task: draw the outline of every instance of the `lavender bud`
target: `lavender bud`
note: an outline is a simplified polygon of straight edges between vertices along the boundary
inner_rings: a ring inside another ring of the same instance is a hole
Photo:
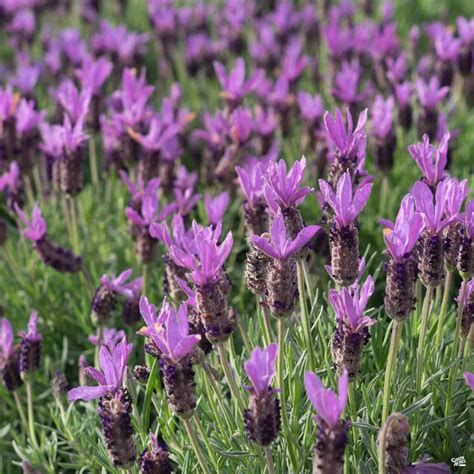
[[[454,270],[456,266],[462,238],[461,230],[462,224],[459,222],[455,222],[450,224],[443,230],[444,246],[444,256],[446,268],[450,271]]]
[[[67,273],[74,273],[80,271],[82,266],[82,258],[73,254],[71,250],[62,247],[54,243],[45,237],[35,242],[34,248],[43,262],[49,266],[60,272]]]
[[[470,45],[462,45],[459,52],[458,59],[458,67],[460,72],[462,76],[468,76],[471,74],[473,63],[473,51]]]
[[[410,429],[407,417],[400,413],[393,413],[387,418],[378,435],[377,440],[378,448],[380,452],[384,453],[385,467],[386,474],[397,474],[405,471],[409,464],[408,459],[408,452],[407,445]]]
[[[76,196],[83,189],[84,183],[84,177],[83,162],[84,160],[82,147],[70,155],[65,157],[59,161],[59,182],[61,191],[66,194],[72,196]]]
[[[436,135],[438,124],[438,111],[435,109],[427,109],[423,108],[420,115],[418,119],[418,134],[421,138],[425,133],[430,137],[435,137]]]
[[[245,271],[246,283],[247,288],[255,295],[262,295],[265,293],[266,285],[266,278],[269,264],[271,259],[254,245],[251,239],[249,237],[248,242],[249,250],[246,256],[246,267]]]
[[[136,456],[136,448],[133,436],[133,428],[131,419],[132,401],[130,396],[126,388],[121,388],[117,393],[104,396],[100,399],[98,411],[101,420],[105,443],[110,457],[115,466],[127,466],[135,460]]]
[[[197,334],[201,336],[201,339],[198,344],[198,347],[206,354],[210,353],[213,349],[213,344],[207,339],[206,334],[206,330],[199,313],[195,308],[188,307],[189,334]]]
[[[461,335],[464,339],[464,337],[468,337],[472,326],[474,325],[474,292],[470,292],[472,293],[468,293],[469,298],[466,301],[464,305],[461,322]]]
[[[450,61],[441,61],[437,63],[437,74],[439,82],[440,87],[448,86],[449,87],[452,85],[454,76],[454,64]]]
[[[141,228],[136,238],[135,243],[135,250],[137,255],[142,263],[151,263],[154,259],[157,240],[150,236],[147,228]]]
[[[111,315],[114,310],[116,306],[117,301],[115,292],[111,290],[106,286],[101,283],[97,288],[93,297],[91,304],[92,315],[92,319],[95,325],[103,325],[110,319]]]
[[[383,172],[388,172],[392,169],[394,160],[394,153],[396,148],[397,142],[396,136],[392,130],[387,136],[383,137],[375,137],[374,148],[374,159],[376,167]]]
[[[412,108],[410,104],[406,104],[404,105],[400,105],[398,111],[398,119],[400,126],[406,130],[410,129],[412,125],[413,121],[413,112]]]
[[[147,183],[149,180],[158,176],[159,152],[155,151],[145,151],[143,154],[141,159],[138,164],[138,176],[142,179],[144,183]]]
[[[473,239],[463,234],[460,239],[459,251],[457,259],[457,267],[458,271],[468,276],[474,275],[474,250]]]
[[[148,381],[151,371],[151,370],[148,366],[135,365],[133,372],[133,375],[134,379],[141,383],[146,384]]]
[[[440,235],[428,235],[425,231],[421,235],[417,246],[419,277],[422,283],[427,287],[436,287],[440,285],[444,279],[445,274],[444,267],[444,261],[443,240]]]
[[[297,207],[292,206],[281,209],[282,214],[284,218],[285,226],[287,230],[289,236],[292,240],[296,239],[298,234],[305,226],[300,210]],[[300,250],[294,254],[294,258],[301,259],[307,256],[309,252],[309,244],[308,244]]]
[[[64,373],[58,370],[56,371],[52,381],[52,392],[53,396],[56,400],[60,400],[67,392],[69,388],[69,384],[67,379]]]
[[[138,462],[140,466],[140,474],[169,474],[172,472],[167,447],[164,442],[161,442],[151,448],[146,448],[142,453]]]
[[[194,374],[191,358],[191,354],[182,358],[176,362],[172,360],[165,355],[162,355],[159,363],[163,381],[169,404],[174,413],[184,419],[188,419],[193,415],[196,404]]]
[[[321,417],[317,417],[318,423],[318,428],[316,438],[316,444],[314,452],[313,465],[313,474],[341,474],[343,467],[345,450],[348,440],[348,430],[350,426],[350,422],[341,421],[335,426],[329,426]]]
[[[182,300],[186,296],[184,292],[178,284],[175,278],[176,276],[181,279],[185,280],[186,276],[186,269],[177,265],[171,257],[167,254],[163,255],[164,268],[164,272],[163,279],[164,277],[163,287],[164,293],[167,294],[176,300]]]
[[[416,301],[415,294],[415,286],[417,275],[417,268],[416,259],[412,256],[406,256],[401,261],[397,261],[392,258],[385,262],[384,269],[386,276],[386,285],[384,299],[384,304],[386,312],[392,319],[400,321],[408,319],[414,307]]]
[[[15,390],[22,385],[23,382],[20,376],[19,363],[19,346],[16,346],[11,354],[7,358],[0,354],[0,374],[2,378],[5,388],[10,391],[14,391]]]
[[[330,228],[329,235],[331,254],[331,263],[333,274],[333,279],[342,286],[349,286],[355,282],[358,276],[359,260],[359,228],[357,223],[352,223],[344,227],[340,228],[332,221]]]
[[[244,422],[248,438],[252,441],[257,443],[262,446],[268,446],[275,440],[280,430],[281,421],[280,418],[280,406],[279,399],[274,397],[275,391],[269,386],[267,391],[262,393],[257,393],[252,389],[249,402],[249,409],[244,411]]]
[[[166,192],[170,192],[172,190],[175,177],[175,161],[169,161],[161,160],[159,164],[158,175],[160,179],[160,185],[162,189]]]
[[[256,203],[252,204],[246,201],[243,206],[244,219],[246,228],[247,236],[260,235],[268,231],[268,226],[269,222],[266,204],[264,200],[258,200]]]
[[[141,317],[139,310],[139,299],[135,298],[127,298],[123,305],[122,316],[123,320],[126,325],[132,325],[140,321]]]
[[[337,183],[347,170],[350,174],[351,178],[354,178],[356,174],[356,164],[353,160],[347,159],[342,159],[336,155],[333,161],[330,166],[328,174],[328,181],[334,189],[336,189]]]
[[[26,337],[22,339],[20,344],[19,363],[20,372],[22,376],[25,374],[30,374],[36,371],[39,367],[40,358],[41,352],[41,340],[31,339]]]
[[[291,315],[294,308],[294,302],[298,295],[297,277],[296,268],[296,263],[293,259],[283,260],[279,260],[273,259],[270,265],[267,276],[266,303],[269,307],[273,315],[278,318],[285,318]]]

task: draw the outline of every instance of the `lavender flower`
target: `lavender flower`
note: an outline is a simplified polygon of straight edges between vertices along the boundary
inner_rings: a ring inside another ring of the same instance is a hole
[[[385,310],[391,318],[401,321],[408,319],[415,305],[415,284],[417,276],[417,265],[416,258],[412,252],[414,247],[420,236],[423,226],[422,216],[415,209],[415,202],[413,196],[409,194],[402,201],[395,223],[382,219],[378,222],[384,226],[384,238],[387,248],[388,259],[383,266],[386,274],[386,285],[384,299]]]
[[[4,191],[6,192],[7,204],[9,208],[14,209],[15,205],[22,207],[23,203],[23,184],[21,178],[20,169],[16,161],[12,161],[10,164],[9,170],[0,175],[0,192]]]
[[[325,389],[320,379],[315,373],[309,372],[305,372],[305,385],[307,396],[318,413],[316,420],[318,424],[317,436],[317,440],[314,453],[313,466],[313,474],[338,473],[342,472],[344,457],[344,453],[348,440],[347,432],[350,426],[349,422],[342,421],[341,417],[347,403],[348,389],[348,373],[345,371],[339,379],[338,388],[338,395],[331,390]]]
[[[69,391],[68,396],[70,401],[84,400],[88,401],[100,397],[98,412],[100,417],[106,446],[110,457],[115,466],[127,466],[136,459],[136,448],[133,438],[133,427],[131,419],[132,402],[129,392],[123,385],[123,381],[126,371],[128,358],[133,348],[133,344],[128,344],[125,337],[117,345],[101,346],[99,354],[100,371],[90,366],[84,370],[87,375],[99,383],[99,386],[80,386]]]
[[[351,110],[355,110],[356,107],[367,99],[371,92],[371,88],[367,86],[359,93],[359,81],[361,74],[361,69],[358,61],[343,62],[340,71],[336,74],[335,81],[335,86],[331,92],[333,96],[347,106]]]
[[[172,473],[167,446],[163,441],[159,442],[153,433],[149,432],[149,443],[142,453],[138,461],[142,474],[149,474],[153,473],[158,474],[168,474]]]
[[[474,32],[474,22],[472,18],[469,20],[459,16],[456,20],[457,28],[461,41],[460,49],[458,59],[458,66],[460,71],[463,76],[468,77],[472,69],[473,60]]]
[[[210,224],[217,225],[218,222],[222,222],[223,217],[225,213],[229,203],[229,195],[225,190],[213,199],[208,193],[204,198],[204,207]]]
[[[252,236],[252,243],[267,256],[271,258],[266,275],[266,286],[265,303],[268,304],[273,314],[279,318],[283,318],[287,317],[292,313],[294,305],[294,301],[298,293],[296,279],[296,265],[294,259],[295,254],[307,244],[320,228],[315,225],[303,228],[292,241],[288,239],[283,215],[279,212],[272,225],[270,235]]]
[[[336,194],[325,180],[319,180],[320,189],[324,197],[329,205],[333,210],[335,214],[331,221],[330,229],[331,263],[334,278],[336,282],[343,286],[349,286],[356,280],[358,272],[359,252],[359,243],[357,217],[365,206],[372,190],[372,184],[366,182],[353,193],[350,173],[347,170],[342,176],[337,183]]]
[[[461,240],[458,253],[457,266],[458,269],[464,277],[471,277],[474,273],[474,247],[473,243],[474,235],[474,199],[467,203],[465,210],[462,216]]]
[[[96,60],[88,58],[84,61],[81,68],[76,71],[76,75],[81,83],[84,90],[90,90],[92,97],[100,96],[100,90],[112,72],[113,64],[104,57],[101,57]]]
[[[248,388],[250,394],[249,409],[244,412],[244,420],[248,438],[262,446],[269,446],[276,438],[280,429],[280,409],[279,400],[273,397],[277,391],[271,388],[271,382],[275,374],[275,362],[277,357],[278,345],[273,343],[263,350],[257,346],[252,352],[249,360],[244,363],[244,368],[247,375],[251,382],[252,386]]]
[[[108,347],[112,350],[111,348],[115,347],[118,343],[122,341],[123,337],[125,336],[125,332],[122,330],[118,330],[114,328],[104,328],[101,337],[97,335],[92,335],[88,337],[89,342],[95,346],[100,346],[104,345]]]
[[[466,383],[470,389],[474,391],[474,373],[468,372],[464,372],[464,376]]]
[[[38,369],[40,360],[42,335],[37,330],[37,320],[38,316],[37,312],[32,312],[29,319],[27,331],[20,331],[19,334],[21,338],[19,357],[19,367],[22,377],[29,376]]]
[[[22,380],[20,376],[20,370],[19,357],[20,351],[18,346],[13,344],[13,330],[10,322],[8,319],[2,318],[0,328],[0,372],[5,388],[9,391],[15,390],[22,385]]]
[[[413,118],[413,114],[412,107],[410,103],[410,99],[412,90],[412,85],[408,82],[403,82],[398,84],[394,85],[394,92],[398,107],[398,120],[401,126],[405,129],[410,129],[412,124]]]
[[[71,80],[68,80],[62,83],[57,92],[56,96],[58,102],[66,113],[73,124],[75,124],[79,121],[84,119],[89,112],[89,106],[91,99],[91,88],[86,88],[80,91],[76,88],[74,84]]]
[[[451,86],[453,81],[455,69],[461,45],[461,40],[454,37],[452,33],[445,28],[436,35],[434,42],[435,51],[439,61],[437,65],[439,82],[440,82],[441,86]]]
[[[385,172],[390,170],[393,166],[393,157],[396,147],[396,136],[393,127],[392,118],[395,104],[393,96],[389,96],[386,100],[379,94],[375,99],[371,110],[374,139],[374,146],[375,150],[374,157],[375,163],[378,168]]]
[[[168,401],[173,411],[179,416],[186,419],[192,416],[196,405],[196,400],[194,392],[194,373],[191,359],[195,348],[201,337],[195,334],[190,335],[186,308],[185,304],[180,305],[177,312],[164,300],[159,316],[157,316],[155,307],[149,304],[146,297],[141,297],[140,302],[140,311],[147,325],[138,333],[147,337],[160,352],[160,368],[163,378]]]
[[[470,278],[469,280],[464,279],[461,284],[459,291],[458,296],[456,300],[458,305],[460,305],[463,292],[465,292],[464,301],[463,311],[461,317],[461,337],[466,338],[468,337],[472,328],[474,324],[474,279]]]
[[[432,77],[427,84],[421,79],[416,80],[416,85],[419,101],[423,108],[422,114],[420,116],[418,122],[418,133],[420,136],[427,134],[430,138],[434,138],[436,135],[436,130],[438,119],[438,115],[437,106],[448,93],[450,88],[446,86],[442,87],[441,88],[437,77]]]

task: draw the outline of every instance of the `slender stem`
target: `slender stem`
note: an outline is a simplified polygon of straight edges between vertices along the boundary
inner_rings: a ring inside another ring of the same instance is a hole
[[[311,285],[307,263],[304,259],[301,262],[303,271],[306,288],[307,293],[311,304],[312,304],[314,300],[314,296]]]
[[[24,178],[25,188],[25,194],[26,192],[28,202],[31,207],[33,207],[35,201],[30,177],[27,173]]]
[[[228,362],[224,343],[216,344],[223,369],[228,383],[233,396],[236,400],[242,412],[246,409],[244,401],[242,396],[237,385],[233,374]]]
[[[286,390],[284,378],[284,368],[285,360],[284,362],[285,344],[284,340],[285,332],[285,319],[278,318],[278,344],[277,367],[277,373],[278,387],[280,390],[280,398],[282,426],[282,430],[286,438],[291,461],[294,471],[297,472],[297,463],[296,454],[293,448],[293,439],[291,435],[289,420],[286,403]]]
[[[416,285],[416,309],[413,320],[413,327],[414,327],[416,331],[418,327],[418,323],[420,319],[420,315],[422,310],[422,285],[420,281],[421,280],[417,280]]]
[[[28,423],[26,419],[25,413],[23,408],[22,403],[16,390],[15,389],[12,393],[20,416],[22,422],[25,428],[28,428]]]
[[[34,166],[32,171],[33,175],[33,179],[34,181],[37,194],[39,203],[40,203],[40,206],[43,206],[43,186],[42,181],[40,175],[39,165],[35,165],[37,166]]]
[[[440,310],[437,329],[435,347],[440,347],[442,339],[443,330],[444,322],[446,314],[453,278],[453,272],[448,270],[445,282],[444,287],[443,297]]]
[[[69,210],[65,195],[61,195],[61,204],[62,210],[66,224],[70,244],[73,249],[74,247],[74,239],[72,227],[71,223],[71,219]]]
[[[272,453],[271,448],[270,446],[264,446],[263,450],[264,449],[267,466],[268,472],[268,474],[275,474],[275,470]]]
[[[423,312],[422,319],[420,325],[420,331],[417,354],[416,384],[416,392],[418,396],[420,394],[423,380],[424,361],[425,353],[425,343],[426,337],[428,330],[428,326],[430,311],[431,302],[433,291],[433,287],[427,287],[423,308]]]
[[[204,455],[199,445],[199,443],[193,430],[189,419],[181,419],[185,427],[190,440],[197,458],[202,470],[206,474],[211,474],[206,464]]]
[[[384,423],[388,415],[389,409],[390,391],[393,372],[395,371],[402,325],[402,321],[393,320],[390,347],[385,374],[383,396],[382,423]]]
[[[72,198],[67,199],[69,200],[69,204],[71,220],[71,227],[73,235],[74,243],[74,250],[76,254],[80,254],[80,245],[78,229],[77,222],[76,207],[75,198],[70,197]]]
[[[381,181],[380,202],[380,210],[384,212],[385,212],[389,189],[388,183],[388,179],[386,175],[383,175]]]
[[[306,304],[305,294],[305,290],[303,276],[303,267],[302,262],[299,261],[297,264],[297,268],[298,286],[300,302],[300,312],[301,310],[303,328],[308,356],[308,366],[310,371],[315,371],[315,365],[313,345],[311,334],[311,325],[309,320],[309,316]]]
[[[89,151],[90,167],[92,182],[95,189],[97,189],[99,180],[98,178],[98,174],[97,157],[96,152],[95,141],[93,137],[92,136],[89,140]]]
[[[452,403],[452,399],[457,370],[458,368],[458,353],[461,336],[461,325],[465,302],[466,297],[467,281],[463,280],[460,298],[458,305],[458,311],[451,358],[452,365],[449,373],[448,390],[446,399],[445,412],[446,419],[450,415]]]
[[[249,354],[250,354],[252,349],[251,348],[250,342],[247,334],[246,329],[240,318],[238,318],[237,317],[238,321],[237,323],[241,334],[245,349],[248,355]]]
[[[206,432],[203,427],[199,417],[198,417],[196,413],[193,417],[194,422],[198,429],[200,436],[206,447],[207,453],[208,451],[210,458],[211,456],[212,463],[216,469],[217,470],[219,470],[218,464],[215,451],[212,447],[209,440]]]
[[[28,378],[26,382],[27,396],[28,421],[29,430],[32,444],[36,448],[38,445],[35,432],[34,423],[33,397],[33,392],[32,383],[31,379]]]
[[[97,337],[97,344],[95,348],[95,352],[94,361],[95,368],[100,369],[99,358],[99,353],[101,344],[102,332],[102,327],[98,326],[96,331]]]
[[[273,341],[275,340],[275,336],[272,329],[268,308],[265,303],[261,304],[260,303],[260,299],[258,299],[259,305],[261,309],[262,316],[264,327],[264,340],[267,345],[268,345]]]

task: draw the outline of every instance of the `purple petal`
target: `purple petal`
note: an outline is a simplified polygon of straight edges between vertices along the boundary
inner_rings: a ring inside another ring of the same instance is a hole
[[[78,387],[73,389],[68,392],[68,397],[69,401],[73,401],[82,400],[87,401],[104,396],[109,391],[113,390],[112,386],[103,385],[99,386],[84,386]]]

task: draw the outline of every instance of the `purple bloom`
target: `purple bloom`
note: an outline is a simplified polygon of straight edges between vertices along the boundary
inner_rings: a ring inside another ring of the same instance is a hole
[[[300,91],[297,95],[297,101],[300,112],[303,120],[307,121],[311,123],[318,121],[323,115],[324,111],[322,100],[320,95],[311,96],[308,92]]]
[[[305,186],[301,187],[306,166],[306,158],[303,156],[300,160],[295,162],[287,174],[287,166],[285,161],[281,160],[277,163],[270,162],[267,174],[262,177],[265,183],[264,188],[264,194],[268,204],[276,213],[280,207],[282,209],[294,206],[299,206],[303,201],[305,196],[313,192],[312,188]]]
[[[0,328],[0,342],[1,354],[0,359],[6,361],[15,353],[13,341],[14,338],[12,326],[8,319],[2,318]]]
[[[260,347],[256,347],[252,352],[249,360],[244,363],[244,368],[247,375],[251,382],[256,393],[265,393],[268,389],[275,374],[275,363],[278,351],[278,346],[276,343],[272,343],[266,348],[262,350]]]
[[[367,119],[367,108],[359,116],[356,128],[353,131],[352,115],[348,109],[346,113],[347,121],[347,132],[345,127],[341,111],[337,109],[334,119],[327,111],[324,115],[324,121],[328,138],[336,148],[338,155],[344,159],[350,159],[359,158],[365,155],[366,137],[363,128]]]
[[[247,108],[241,107],[237,107],[232,113],[229,119],[229,123],[230,129],[229,131],[230,137],[234,143],[245,143],[249,139],[251,134],[254,121],[252,116],[252,112]]]
[[[423,228],[423,219],[420,213],[415,211],[415,203],[413,195],[409,194],[404,197],[401,203],[400,209],[394,223],[384,219],[378,220],[384,227],[384,239],[388,250],[394,260],[401,261],[405,256],[411,252],[419,237]]]
[[[154,222],[158,221],[159,222],[164,221],[170,214],[176,210],[176,204],[166,204],[160,211],[159,206],[158,197],[155,189],[152,187],[151,192],[146,192],[142,198],[141,205],[140,214],[129,206],[125,210],[126,215],[129,220],[140,227],[145,228],[149,226]]]
[[[229,203],[229,194],[225,191],[213,198],[208,193],[204,198],[204,207],[210,223],[211,224],[215,225],[219,222],[221,222]]]
[[[101,88],[111,73],[113,68],[112,63],[102,56],[96,60],[88,57],[83,63],[82,68],[76,71],[76,75],[80,81],[84,90],[90,90],[93,96],[97,96],[99,93]]]
[[[75,124],[85,118],[89,111],[89,106],[91,99],[91,89],[86,88],[81,91],[79,91],[71,80],[67,80],[61,84],[56,94],[57,100],[70,119]]]
[[[121,294],[128,297],[132,297],[132,293],[127,285],[127,281],[131,277],[133,273],[133,269],[129,269],[122,272],[119,276],[110,278],[109,276],[104,274],[100,279],[100,283],[110,291],[114,293]]]
[[[267,172],[268,162],[263,162],[259,160],[250,160],[245,167],[236,166],[236,171],[238,176],[238,180],[242,191],[248,203],[252,204],[256,204],[264,197],[263,186],[263,178]]]
[[[19,95],[14,94],[10,86],[4,89],[0,88],[0,123],[5,121],[14,116],[17,106],[19,99]]]
[[[463,373],[466,383],[470,389],[474,391],[474,373],[468,372]]]
[[[345,104],[354,104],[362,102],[367,99],[371,92],[370,87],[366,87],[360,92],[358,92],[359,86],[359,81],[361,74],[361,70],[358,61],[353,61],[351,62],[344,62],[336,75],[335,82],[335,87],[331,90],[332,95]]]
[[[316,374],[309,371],[305,372],[305,377],[304,381],[307,395],[318,414],[330,427],[335,427],[338,423],[346,406],[348,393],[348,374],[346,369],[343,374],[339,379],[338,388],[338,395],[329,389],[325,389],[320,379]]]
[[[18,65],[15,75],[10,79],[10,83],[15,87],[23,94],[27,95],[32,93],[40,77],[41,73],[41,66],[37,64],[30,64],[26,62]]]
[[[404,82],[402,83],[396,84],[394,87],[394,91],[397,102],[399,106],[405,106],[409,104],[409,102],[411,95],[412,87],[410,83],[411,82]]]
[[[126,333],[122,330],[118,330],[114,328],[104,328],[103,333],[101,338],[96,335],[92,335],[88,337],[89,342],[96,346],[106,345],[111,351],[124,337]]]
[[[171,205],[173,205],[182,216],[188,215],[200,200],[202,196],[198,193],[194,193],[194,189],[195,188],[191,187],[184,190],[178,188],[174,188],[173,192],[175,199],[175,203]]]
[[[21,99],[15,114],[16,120],[16,127],[17,133],[21,136],[27,135],[30,132],[34,131],[42,124],[47,113],[46,111],[37,112],[35,109],[35,104],[34,100],[28,101],[25,99]]]
[[[123,170],[119,170],[119,174],[122,180],[127,187],[132,197],[132,201],[138,203],[142,202],[145,195],[156,195],[160,184],[159,178],[152,179],[145,184],[140,175],[137,178],[136,184],[132,182],[127,174]]]
[[[363,317],[364,312],[369,298],[374,292],[374,282],[370,275],[361,287],[351,288],[342,288],[339,292],[331,288],[329,292],[329,300],[336,313],[336,317],[339,322],[343,322],[350,327],[353,332],[358,332],[364,327],[374,325],[376,321],[368,317]]]
[[[0,177],[0,192],[6,189],[10,193],[16,193],[21,187],[21,180],[20,169],[16,161],[12,161],[10,164],[9,170],[4,172]]]
[[[281,69],[284,76],[290,83],[294,83],[301,75],[309,60],[308,56],[301,56],[301,49],[302,47],[301,42],[296,40],[291,42],[287,47],[284,53],[282,60]]]
[[[192,335],[189,334],[189,326],[186,305],[182,303],[179,307],[177,312],[170,306],[165,298],[159,316],[156,315],[156,309],[153,305],[149,304],[146,296],[140,297],[140,312],[146,324],[146,328],[143,329],[138,333],[151,339],[156,345],[161,352],[175,362],[189,354],[200,340],[202,336],[196,334]]]
[[[462,222],[464,225],[465,234],[468,239],[472,239],[474,236],[474,199],[469,201],[466,205],[465,211],[462,215]]]
[[[412,189],[412,194],[415,200],[416,210],[422,214],[424,225],[424,230],[432,234],[439,234],[444,227],[451,223],[456,218],[450,217],[443,219],[446,207],[446,185],[443,180],[437,186],[435,196],[429,187],[423,182],[419,181],[415,183]]]
[[[456,20],[457,29],[460,37],[462,41],[465,45],[471,46],[474,39],[474,18],[467,19],[463,17],[458,17]]]
[[[215,72],[223,90],[221,94],[224,98],[234,104],[240,103],[245,96],[254,90],[263,77],[264,75],[263,71],[257,70],[246,82],[245,77],[245,63],[243,58],[238,57],[233,68],[228,75],[222,64],[216,61],[214,65]]]
[[[183,191],[188,188],[194,188],[198,180],[198,175],[196,171],[190,172],[187,169],[184,165],[180,165],[176,173],[176,177],[174,181],[173,186],[182,190]]]
[[[454,38],[453,34],[448,30],[445,27],[440,33],[436,35],[434,42],[435,50],[437,55],[440,60],[454,62],[457,58],[461,44],[461,40]]]
[[[150,235],[154,238],[158,239],[165,245],[168,250],[173,246],[177,247],[185,252],[192,243],[194,236],[193,229],[187,232],[185,228],[183,218],[179,213],[173,216],[171,228],[172,230],[172,236],[169,230],[168,225],[164,222],[155,222],[150,225]]]
[[[427,133],[423,137],[423,142],[415,145],[410,145],[408,148],[409,153],[415,161],[422,172],[426,181],[430,186],[435,187],[447,174],[445,170],[447,163],[448,142],[450,138],[449,131],[443,138],[439,146],[430,145],[430,141]]]
[[[98,382],[100,386],[83,386],[72,389],[68,393],[68,397],[70,401],[75,401],[80,399],[87,401],[97,398],[102,397],[107,394],[114,394],[121,389],[127,365],[128,358],[133,348],[133,344],[127,344],[126,338],[124,337],[118,344],[102,345],[99,351],[99,362],[101,370],[98,370],[92,367],[88,367],[84,370],[85,374]]]
[[[21,233],[28,239],[34,242],[38,241],[44,238],[46,234],[46,223],[43,217],[40,209],[38,203],[35,203],[32,213],[31,220],[26,216],[25,212],[15,205],[15,210],[19,217],[21,221],[25,224],[26,228]]]
[[[269,242],[267,238],[256,235],[252,236],[252,242],[263,252],[270,257],[279,260],[286,260],[305,246],[314,236],[320,227],[316,225],[313,225],[305,227],[299,232],[294,240],[288,240],[284,219],[282,214],[278,213],[277,217],[274,220],[270,231],[271,241]]]
[[[163,122],[159,116],[155,115],[151,120],[150,126],[147,135],[142,135],[129,129],[129,133],[146,151],[161,151],[165,159],[176,155],[174,148],[179,150],[179,147],[177,143],[177,135],[179,131],[179,127],[176,124],[168,125]]]
[[[373,184],[369,183],[362,184],[353,194],[352,182],[350,174],[347,170],[337,182],[336,192],[334,192],[329,183],[321,179],[319,181],[320,189],[324,197],[335,213],[335,221],[339,227],[344,227],[355,221],[355,220],[367,203],[372,190]]]
[[[391,83],[395,85],[402,81],[406,77],[407,69],[407,58],[406,54],[402,53],[395,59],[390,57],[386,59],[387,69],[388,69],[387,73],[387,77]]]
[[[331,56],[338,59],[344,56],[346,52],[350,50],[352,45],[351,44],[353,38],[352,33],[348,28],[341,28],[338,23],[337,19],[331,19],[328,24],[323,30],[323,34],[330,52]]]
[[[428,83],[424,82],[421,78],[416,81],[416,87],[418,95],[419,100],[422,106],[426,109],[430,110],[436,108],[437,104],[448,94],[449,90],[448,86],[443,87],[439,88],[439,81],[437,77],[433,76]]]
[[[19,334],[22,339],[33,342],[37,342],[42,340],[43,336],[37,331],[37,326],[38,314],[35,310],[30,316],[27,328],[27,331],[20,331]]]
[[[381,138],[385,138],[389,134],[392,129],[392,118],[395,105],[393,96],[389,96],[385,101],[382,95],[377,95],[373,103],[371,111],[372,120],[374,133],[376,137]]]
[[[63,149],[66,154],[72,154],[78,150],[82,145],[89,137],[88,135],[84,133],[84,116],[80,117],[77,122],[73,124],[70,119],[69,116],[65,115],[63,123],[63,126],[58,129],[60,133],[62,142]]]
[[[445,201],[446,199],[445,208],[445,214],[449,217],[458,217],[460,212],[461,207],[464,200],[468,194],[468,184],[467,179],[459,181],[455,178],[451,177],[447,177],[444,181],[444,184],[446,192]]]

